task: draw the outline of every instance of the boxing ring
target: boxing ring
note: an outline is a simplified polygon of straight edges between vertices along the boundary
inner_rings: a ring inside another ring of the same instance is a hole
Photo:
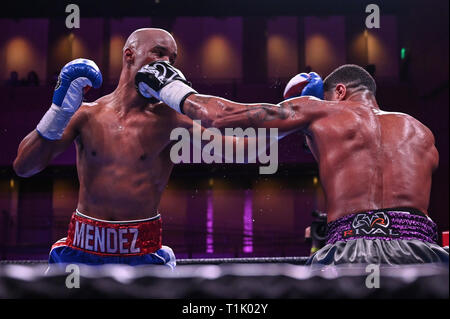
[[[339,299],[387,299],[422,298],[443,299],[449,298],[449,271],[448,264],[429,264],[392,266],[380,265],[375,282],[371,281],[372,268],[360,264],[319,267],[312,267],[304,265],[308,257],[266,257],[260,258],[179,259],[174,271],[164,266],[131,266],[125,265],[79,266],[79,287],[68,288],[67,281],[72,272],[60,270],[45,275],[47,260],[8,260],[0,261],[0,298],[128,298],[175,299]]]

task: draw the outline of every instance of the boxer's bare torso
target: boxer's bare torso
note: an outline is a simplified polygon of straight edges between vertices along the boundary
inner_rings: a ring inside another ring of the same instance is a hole
[[[172,129],[176,127],[192,127],[191,120],[175,112],[161,103],[155,104],[145,104],[140,107],[131,107],[126,104],[121,104],[120,99],[113,93],[91,103],[82,105],[69,122],[61,139],[57,141],[48,141],[39,136],[34,130],[21,143],[15,165],[18,174],[25,177],[33,175],[47,166],[51,160],[64,151],[75,141],[77,153],[77,167],[80,186],[77,210],[89,216],[106,220],[131,220],[148,218],[156,215],[161,196],[167,184],[173,165],[169,155],[172,142],[169,137]]]
[[[162,104],[150,105],[144,109],[132,109],[126,113],[120,110],[112,95],[101,98],[92,105],[82,106],[80,110],[79,134],[76,139],[78,179],[80,183],[78,209],[90,216],[108,220],[124,220],[148,218],[156,214],[161,196],[167,184],[173,165],[169,156],[171,142],[169,138],[171,129],[181,124],[177,121],[177,115],[168,108]]]
[[[138,29],[129,36],[123,48],[123,66],[118,85],[114,92],[99,99],[93,103],[82,105],[71,118],[60,139],[50,141],[42,137],[34,130],[25,137],[19,146],[18,154],[14,162],[14,168],[17,174],[24,177],[32,176],[45,168],[57,156],[63,152],[75,141],[77,152],[77,167],[80,186],[78,207],[79,211],[92,217],[108,220],[131,220],[148,218],[156,215],[162,193],[166,186],[173,166],[169,156],[171,143],[170,138],[171,130],[176,127],[192,128],[192,120],[178,113],[161,103],[153,104],[138,95],[134,82],[135,75],[142,66],[156,60],[175,61],[177,50],[176,43],[170,34],[160,29]]]

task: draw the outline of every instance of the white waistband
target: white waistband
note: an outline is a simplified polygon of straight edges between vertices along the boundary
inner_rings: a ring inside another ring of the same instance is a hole
[[[77,209],[76,210],[76,214],[81,217],[97,221],[102,222],[114,224],[120,224],[135,223],[146,222],[158,219],[160,218],[160,214],[157,214],[157,215],[150,218],[144,219],[135,220],[117,221],[112,221],[104,220],[96,218],[91,217],[86,215],[82,213]]]

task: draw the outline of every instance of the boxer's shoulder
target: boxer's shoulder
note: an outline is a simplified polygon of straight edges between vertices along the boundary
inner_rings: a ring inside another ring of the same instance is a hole
[[[431,133],[430,129],[423,123],[419,121],[419,120],[408,114],[399,112],[389,112],[381,110],[374,110],[375,115],[377,115],[381,120],[387,119],[385,120],[396,122],[397,125],[401,125],[403,123],[404,127],[405,126],[413,127],[418,130],[424,131],[424,133]]]
[[[88,115],[94,115],[99,113],[103,111],[107,108],[108,104],[108,96],[104,96],[92,102],[83,102],[81,106],[80,107],[80,111]]]
[[[157,116],[160,121],[164,121],[167,125],[169,127],[183,126],[184,122],[189,122],[189,126],[192,126],[192,120],[186,116],[175,111],[164,103],[160,102],[152,105],[149,105],[146,110],[148,115],[149,113],[151,117]]]
[[[106,99],[101,98],[93,102],[83,102],[80,107],[75,114],[73,120],[77,122],[79,127],[86,123],[90,118],[94,118],[100,116],[100,113],[104,110],[106,105],[105,100]]]
[[[81,119],[86,119],[86,121],[89,116],[92,116],[99,112],[98,104],[94,102],[90,102],[92,103],[83,103],[80,107],[78,111],[76,112],[75,116]]]
[[[154,104],[150,104],[147,106],[147,110],[155,114],[160,115],[174,117],[176,116],[177,112],[172,109],[164,103],[162,102],[161,102]]]

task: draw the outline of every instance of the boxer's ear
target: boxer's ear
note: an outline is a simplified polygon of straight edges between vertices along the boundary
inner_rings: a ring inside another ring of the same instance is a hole
[[[335,93],[335,99],[341,101],[345,99],[347,91],[346,88],[347,87],[343,84],[339,83],[338,85],[337,83],[335,90],[334,95]]]
[[[127,65],[131,65],[134,64],[135,56],[134,52],[130,48],[126,48],[124,51],[124,58]]]

